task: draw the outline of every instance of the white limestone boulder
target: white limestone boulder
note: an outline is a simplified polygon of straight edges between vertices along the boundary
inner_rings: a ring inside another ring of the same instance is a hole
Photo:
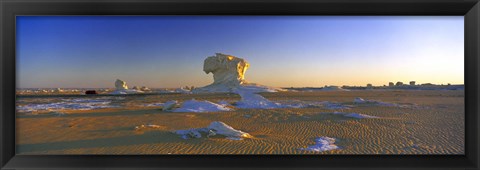
[[[116,90],[127,90],[128,88],[128,87],[125,81],[123,81],[119,79],[118,78],[115,82],[115,86]]]
[[[195,128],[184,130],[178,130],[173,133],[180,135],[183,139],[200,138],[202,137],[202,133],[206,134],[207,137],[218,135],[221,135],[226,137],[226,139],[233,140],[241,140],[245,138],[253,138],[253,136],[245,132],[238,130],[237,130],[226,124],[222,122],[218,121],[213,121],[208,127],[204,128]]]
[[[120,95],[125,94],[134,94],[143,93],[143,91],[134,89],[128,89],[127,83],[126,82],[119,79],[118,78],[115,82],[115,91],[111,92],[110,94]]]

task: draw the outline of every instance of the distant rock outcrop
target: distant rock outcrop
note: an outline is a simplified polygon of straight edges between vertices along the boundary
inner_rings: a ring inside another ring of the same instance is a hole
[[[341,88],[342,87],[336,86],[326,86],[322,88],[321,91],[349,91],[349,90]]]
[[[128,88],[128,87],[125,81],[123,81],[119,79],[118,78],[115,82],[115,86],[116,90],[127,90]]]
[[[131,88],[135,90],[140,90],[140,87],[136,86],[135,86]]]
[[[127,83],[126,82],[119,79],[118,78],[115,82],[115,91],[109,94],[130,94],[143,93],[143,91],[135,89],[128,89]]]
[[[240,89],[248,89],[249,91],[262,92],[274,92],[280,89],[249,83],[245,79],[245,73],[250,65],[246,60],[230,55],[220,53],[216,53],[216,55],[205,58],[203,70],[206,74],[213,73],[214,82],[207,86],[199,88],[192,89],[192,92],[196,93],[207,92],[232,92],[236,91]]]
[[[150,91],[152,89],[147,88],[149,87],[143,86],[140,88],[140,90],[145,91]]]

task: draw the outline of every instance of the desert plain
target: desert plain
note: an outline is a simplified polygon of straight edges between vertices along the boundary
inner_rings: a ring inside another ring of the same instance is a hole
[[[230,93],[134,95],[62,97],[17,97],[17,109],[27,104],[46,102],[50,100],[100,100],[116,107],[101,107],[94,109],[83,109],[47,110],[35,112],[16,112],[16,154],[166,154],[465,154],[465,119],[464,90],[353,90],[351,91],[310,91],[298,92],[290,91],[259,94],[270,101],[286,104],[293,107],[263,109],[249,108],[244,109],[235,107],[235,102],[242,100],[239,95]],[[223,122],[235,129],[250,134],[251,138],[232,140],[221,135],[209,136],[204,134],[198,138],[185,138],[174,131],[196,128],[203,128],[216,121]],[[202,101],[206,100],[215,103],[228,103],[229,111],[201,112],[174,112],[162,109],[162,105],[155,104],[176,100],[179,104],[192,99]],[[308,149],[316,145],[316,139],[322,137],[335,138],[335,143],[327,144],[336,148],[322,151]],[[354,101],[359,98],[376,102],[360,103]],[[353,113],[367,117],[346,116]]]

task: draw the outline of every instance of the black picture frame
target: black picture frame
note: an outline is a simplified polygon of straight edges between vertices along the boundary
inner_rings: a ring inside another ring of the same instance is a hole
[[[200,169],[229,168],[233,169],[258,168],[268,168],[273,169],[282,168],[297,169],[301,168],[322,169],[384,169],[388,168],[395,169],[479,169],[479,109],[479,73],[480,7],[479,0],[279,0],[275,1],[265,0],[206,0],[202,1],[186,0],[101,0],[96,1],[86,0],[0,0],[1,22],[1,42],[0,49],[1,53],[0,106],[1,111],[0,124],[0,168],[5,169],[24,169],[31,168],[46,169],[61,168],[130,168],[134,169],[147,168],[186,169],[191,168]],[[20,15],[407,15],[411,16],[420,15],[456,15],[465,17],[465,99],[466,113],[465,117],[466,135],[465,155],[309,155],[196,155],[91,155],[15,155],[15,17]]]

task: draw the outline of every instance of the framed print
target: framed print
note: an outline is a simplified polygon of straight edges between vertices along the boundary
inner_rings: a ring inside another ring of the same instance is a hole
[[[334,169],[339,168],[425,168],[478,169],[478,69],[479,11],[478,1],[363,1],[204,1],[73,1],[2,1],[2,73],[1,162],[4,169],[39,168],[294,168]]]

